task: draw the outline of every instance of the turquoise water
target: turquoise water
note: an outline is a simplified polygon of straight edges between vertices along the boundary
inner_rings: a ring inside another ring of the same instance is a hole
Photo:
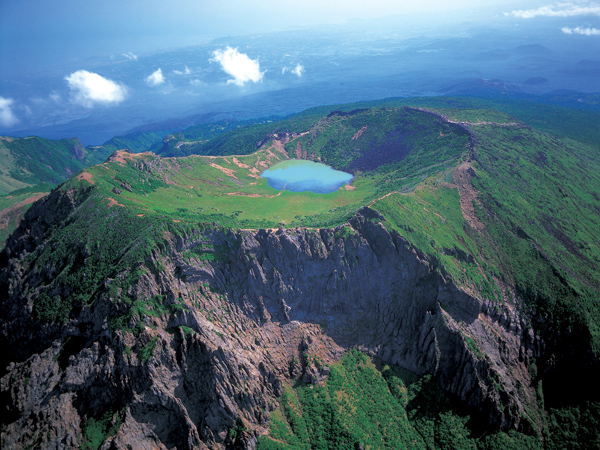
[[[324,164],[311,161],[293,159],[280,162],[264,172],[260,175],[267,179],[270,186],[278,190],[285,189],[295,192],[299,192],[310,191],[316,193],[329,193],[335,191],[352,180],[354,176],[345,172],[336,170]]]

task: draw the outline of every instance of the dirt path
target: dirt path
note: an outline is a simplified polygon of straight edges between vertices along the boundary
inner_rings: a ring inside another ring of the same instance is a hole
[[[398,193],[398,191],[393,191],[381,197],[370,202],[367,206],[370,207],[375,203],[393,194]]]
[[[254,193],[250,193],[234,192],[227,193],[224,195],[231,196],[239,196],[255,198],[273,198],[277,197],[281,195],[283,191],[283,188],[282,190],[277,193],[279,194],[271,195],[263,195]]]
[[[449,118],[441,113],[424,108],[412,108],[408,107],[411,109],[428,113],[436,116],[444,120],[445,122],[458,125],[467,126],[478,126],[489,125],[505,127],[525,127],[528,125],[518,122],[490,122],[484,121],[478,122],[460,121],[456,121]]]

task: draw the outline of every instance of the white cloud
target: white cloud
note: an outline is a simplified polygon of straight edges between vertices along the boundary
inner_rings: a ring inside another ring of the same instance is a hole
[[[225,50],[217,50],[213,52],[213,57],[210,61],[215,61],[221,64],[221,69],[234,78],[229,80],[227,84],[236,84],[242,87],[247,81],[258,82],[262,80],[264,72],[260,72],[260,68],[258,59],[252,60],[245,54],[238,52],[237,48],[232,48],[228,46]]]
[[[173,73],[177,75],[190,75],[191,73],[190,69],[186,66],[184,71],[177,70],[173,70]]]
[[[157,70],[147,77],[145,79],[146,83],[150,85],[151,86],[157,86],[165,82],[165,79],[160,68],[157,69]]]
[[[19,122],[18,118],[14,114],[12,110],[12,106],[14,102],[13,99],[9,98],[0,97],[0,125],[7,127],[11,127]]]
[[[297,64],[295,68],[291,72],[299,77],[300,77],[303,75],[304,71],[305,70],[303,65],[299,64]]]
[[[287,67],[288,66],[283,67],[281,71],[282,75],[289,71],[291,73],[296,75],[300,78],[302,76],[305,70],[304,66],[303,65],[298,63],[294,69],[291,69]]]
[[[569,17],[585,15],[593,15],[600,16],[600,4],[589,2],[584,3],[586,4],[567,2],[565,3],[559,3],[552,5],[543,6],[536,9],[524,10],[517,10],[510,13],[503,13],[506,15],[512,15],[519,18],[530,19],[538,16],[553,17]]]
[[[138,58],[139,57],[131,52],[128,52],[121,55],[128,59],[137,61]]]
[[[125,99],[127,91],[125,86],[103,77],[98,74],[82,70],[78,70],[65,78],[73,94],[73,101],[87,108],[91,108],[96,104],[102,104],[106,105],[119,103]]]
[[[587,28],[575,27],[577,28],[562,27],[562,32],[566,34],[577,34],[589,36],[596,35],[600,35],[600,29],[594,28]]]

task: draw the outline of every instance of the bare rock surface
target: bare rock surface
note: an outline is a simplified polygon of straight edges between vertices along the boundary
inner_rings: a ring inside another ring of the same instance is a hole
[[[110,290],[110,279],[94,304],[79,311],[77,317],[63,326],[36,324],[32,314],[32,293],[47,274],[21,272],[19,260],[44,240],[44,227],[77,203],[77,198],[65,195],[52,203],[45,215],[29,222],[25,231],[9,240],[2,277],[4,317],[1,330],[4,343],[10,346],[1,374],[3,448],[80,448],[90,432],[90,424],[99,423],[107,436],[102,449],[185,449],[254,448],[258,436],[268,430],[269,414],[277,407],[284,382],[298,378],[311,384],[327,379],[328,366],[354,347],[419,374],[438,375],[441,387],[499,428],[532,429],[523,411],[535,403],[527,368],[528,358],[540,352],[540,343],[526,326],[516,303],[491,304],[458,287],[398,233],[387,231],[384,219],[366,207],[349,221],[350,233],[339,234],[340,229],[225,230],[214,228],[183,235],[169,235],[138,270],[143,273],[127,292]],[[159,295],[168,313],[129,317],[126,329],[116,329],[107,318],[125,314],[124,296],[145,301]],[[196,247],[219,248],[219,257],[209,261],[190,251]]]

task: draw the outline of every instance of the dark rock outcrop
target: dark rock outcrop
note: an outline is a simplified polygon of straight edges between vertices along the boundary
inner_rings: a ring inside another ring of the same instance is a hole
[[[2,343],[6,345],[1,381],[3,438],[7,448],[39,444],[45,448],[79,448],[86,439],[91,425],[100,423],[107,437],[102,448],[223,448],[227,446],[255,447],[256,437],[267,430],[269,413],[275,409],[284,381],[299,377],[306,382],[318,382],[327,378],[329,364],[339,359],[346,349],[354,347],[419,374],[436,374],[444,391],[456,397],[496,428],[534,428],[521,413],[535,403],[527,367],[529,357],[542,351],[532,331],[528,329],[516,303],[490,303],[453,284],[435,264],[397,233],[387,230],[381,216],[366,207],[345,226],[331,229],[224,230],[216,227],[167,237],[137,270],[143,274],[125,291],[112,289],[109,279],[93,304],[82,308],[66,325],[37,324],[31,312],[35,291],[48,274],[24,271],[21,262],[36,246],[43,245],[50,229],[79,207],[85,193],[55,193],[35,209],[8,244],[2,267]],[[163,300],[159,314],[129,314],[125,298],[146,302],[159,294]],[[213,249],[213,258],[203,258],[193,248]],[[322,367],[309,363],[308,355],[318,356]],[[114,317],[126,317],[126,321],[115,327]],[[232,429],[244,430],[233,439]]]

